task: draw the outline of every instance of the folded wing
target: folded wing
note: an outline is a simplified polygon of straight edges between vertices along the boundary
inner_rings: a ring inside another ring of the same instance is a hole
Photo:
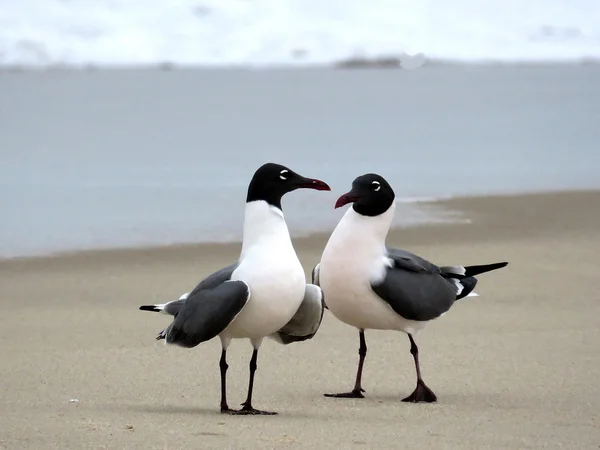
[[[324,307],[322,291],[318,286],[311,284],[307,284],[304,298],[298,310],[289,322],[277,332],[270,336],[270,337],[283,344],[304,341],[313,337],[317,332],[322,321],[324,311]]]
[[[160,333],[157,339],[165,339],[166,343],[188,348],[194,347],[213,338],[223,331],[235,318],[247,303],[250,297],[250,290],[247,284],[241,281],[226,281],[213,288],[208,288],[192,291],[185,302],[175,316],[174,320],[164,331]]]
[[[389,304],[394,311],[405,319],[417,321],[426,321],[434,319],[447,312],[455,301],[466,296],[472,292],[477,282],[475,275],[498,269],[507,266],[506,262],[475,266],[452,266],[440,267],[414,254],[404,250],[387,248],[387,255],[391,262],[383,279],[371,285],[372,290],[383,300]]]

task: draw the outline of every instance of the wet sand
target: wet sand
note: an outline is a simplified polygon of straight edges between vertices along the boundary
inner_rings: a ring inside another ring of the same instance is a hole
[[[357,364],[358,332],[327,314],[315,339],[285,347],[266,339],[259,355],[254,406],[281,413],[273,417],[231,417],[218,414],[220,346],[217,339],[191,350],[167,347],[153,338],[169,321],[165,316],[137,311],[138,305],[174,299],[208,273],[232,261],[238,255],[239,245],[197,245],[152,249],[106,251],[0,262],[0,412],[0,448],[5,449],[240,449],[253,448],[452,449],[600,448],[600,433],[600,191],[451,200],[442,205],[463,211],[471,224],[437,225],[390,232],[388,244],[412,250],[439,264],[474,264],[508,260],[509,267],[481,276],[477,291],[481,297],[462,300],[418,337],[424,379],[439,397],[437,404],[407,404],[399,401],[414,389],[414,368],[406,335],[394,332],[366,332],[368,351],[363,382],[367,398],[360,400],[327,399],[321,394],[351,388]],[[239,340],[229,348],[229,405],[241,403],[245,396],[251,346]],[[327,236],[294,239],[308,275],[319,257]]]

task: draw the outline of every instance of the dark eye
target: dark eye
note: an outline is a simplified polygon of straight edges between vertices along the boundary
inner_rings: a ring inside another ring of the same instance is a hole
[[[283,180],[287,180],[287,175],[289,172],[289,171],[285,169],[280,172],[280,179]]]
[[[378,181],[374,181],[372,182],[373,188],[374,191],[379,191],[381,187],[380,183]]]

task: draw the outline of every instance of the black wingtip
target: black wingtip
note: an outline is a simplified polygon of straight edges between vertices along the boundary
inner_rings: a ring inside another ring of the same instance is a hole
[[[497,263],[483,265],[478,265],[465,267],[465,277],[470,277],[487,272],[488,272],[502,268],[508,265],[508,262],[501,262]]]
[[[139,310],[145,311],[158,312],[160,310],[153,305],[143,305],[139,307]]]

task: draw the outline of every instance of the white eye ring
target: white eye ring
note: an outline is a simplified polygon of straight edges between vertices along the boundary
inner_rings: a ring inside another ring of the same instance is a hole
[[[379,191],[381,187],[379,182],[377,181],[373,181],[372,183],[374,187],[374,191]]]
[[[285,180],[287,180],[287,177],[284,175],[287,174],[289,171],[285,169],[280,172],[280,179]]]

